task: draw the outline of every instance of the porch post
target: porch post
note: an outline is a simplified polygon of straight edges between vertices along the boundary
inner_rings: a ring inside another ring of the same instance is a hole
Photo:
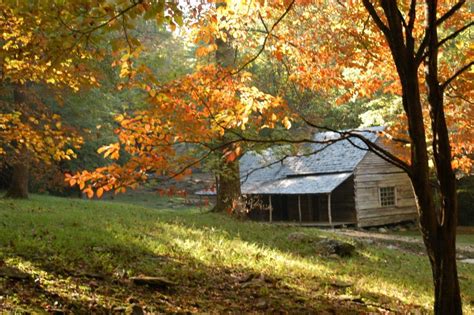
[[[269,220],[270,224],[272,221],[272,210],[273,212],[272,203],[272,195],[269,195]]]
[[[301,195],[298,195],[298,207],[299,221],[301,224],[302,220],[301,205]]]
[[[332,220],[331,203],[331,193],[328,193],[328,213],[329,223],[332,228]]]

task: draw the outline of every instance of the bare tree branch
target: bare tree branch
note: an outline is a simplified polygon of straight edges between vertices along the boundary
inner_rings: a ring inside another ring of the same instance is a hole
[[[459,29],[455,31],[446,37],[439,41],[436,47],[437,48],[441,47],[443,45],[450,40],[454,39],[455,38],[461,33],[466,30],[470,27],[474,25],[474,22],[470,22]],[[420,57],[420,62],[427,56],[427,52],[426,52]]]
[[[312,127],[320,129],[323,129],[337,133],[343,137],[344,139],[352,137],[357,138],[364,142],[368,149],[386,161],[402,169],[409,175],[412,173],[410,165],[405,162],[394,155],[387,150],[376,144],[372,142],[360,134],[361,130],[355,131],[357,132],[351,131],[340,131],[330,128],[323,126],[316,125],[303,118],[306,123]]]
[[[458,70],[450,77],[443,83],[440,85],[441,89],[443,90],[454,80],[465,71],[469,69],[470,67],[474,65],[474,61],[472,61],[470,62]]]
[[[299,46],[292,42],[275,34],[271,33],[270,36],[278,40],[283,41],[291,46],[295,48],[301,49],[301,46]],[[242,30],[248,32],[250,32],[267,34],[269,33],[265,30],[249,28],[242,28],[236,30]]]
[[[461,28],[455,31],[451,34],[439,41],[438,46],[439,47],[441,46],[448,41],[453,39],[459,35],[461,33],[466,30],[470,27],[474,25],[474,21],[472,21]]]
[[[441,17],[436,21],[436,26],[438,26],[448,19],[463,6],[466,1],[467,0],[461,0],[458,2],[449,10]],[[429,34],[425,32],[425,35],[421,43],[416,54],[415,61],[416,59],[417,64],[420,64],[424,58],[425,54],[425,50],[428,44],[429,38]]]
[[[465,4],[466,0],[461,0],[457,3],[441,17],[436,21],[436,25],[438,26],[448,19],[455,13]]]
[[[472,105],[474,105],[474,102],[470,100],[463,95],[463,93],[460,93],[454,89],[452,85],[450,87],[453,91],[452,93],[446,92],[445,95],[450,98],[459,99]]]
[[[408,25],[407,27],[410,32],[412,32],[416,18],[416,5],[417,1],[415,0],[411,0],[410,9],[408,15],[409,20]]]
[[[131,10],[139,5],[143,3],[144,0],[139,0],[135,1],[132,1],[132,5],[131,5],[120,11],[118,13],[107,20],[95,26],[88,29],[83,30],[75,29],[70,26],[63,20],[62,19],[59,13],[59,11],[57,17],[61,24],[63,24],[66,28],[72,32],[82,34],[80,35],[85,35],[90,34],[114,21],[124,15]]]
[[[363,3],[366,9],[369,13],[372,18],[381,31],[383,32],[387,39],[388,41],[390,37],[390,30],[387,25],[385,25],[379,16],[374,7],[370,1],[371,0],[363,0]]]
[[[132,45],[130,41],[126,27],[126,23],[125,16],[124,14],[122,17],[122,27],[125,39],[126,39],[127,44],[129,48],[129,53],[133,52],[132,51]]]
[[[261,47],[257,53],[256,55],[255,55],[236,70],[232,72],[231,71],[231,75],[237,74],[250,64],[254,62],[261,54],[264,50],[266,46],[266,44],[268,40],[275,28],[283,19],[290,11],[294,4],[296,0],[292,0],[283,13],[276,21],[269,30],[263,20],[262,21],[265,29],[268,30]]]

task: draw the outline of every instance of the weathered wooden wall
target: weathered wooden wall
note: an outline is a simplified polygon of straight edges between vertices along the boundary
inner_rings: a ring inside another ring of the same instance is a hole
[[[355,208],[354,183],[354,178],[355,177],[351,176],[339,186],[331,193],[331,204],[332,222],[352,222],[356,224],[357,220]]]
[[[357,213],[358,226],[373,226],[400,222],[408,220],[413,220],[417,218],[417,213],[413,190],[408,176],[400,169],[385,161],[370,151],[358,165],[354,173],[355,201],[355,206]],[[396,206],[381,206],[379,196],[379,187],[395,186],[396,192]]]

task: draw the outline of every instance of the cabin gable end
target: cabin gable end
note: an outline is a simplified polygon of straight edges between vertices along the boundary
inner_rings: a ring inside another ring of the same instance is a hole
[[[410,180],[407,174],[401,169],[384,160],[372,152],[368,152],[357,166],[354,172],[355,205],[358,225],[360,227],[381,225],[406,221],[417,219],[417,212],[414,194]]]

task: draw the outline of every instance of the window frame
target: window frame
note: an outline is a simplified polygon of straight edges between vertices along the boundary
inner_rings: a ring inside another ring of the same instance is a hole
[[[380,206],[385,208],[390,207],[396,207],[397,205],[397,191],[396,186],[392,185],[394,186],[382,186],[378,187],[379,203]],[[382,189],[391,189],[389,188],[393,188],[393,204],[386,204],[384,205],[382,201]]]

